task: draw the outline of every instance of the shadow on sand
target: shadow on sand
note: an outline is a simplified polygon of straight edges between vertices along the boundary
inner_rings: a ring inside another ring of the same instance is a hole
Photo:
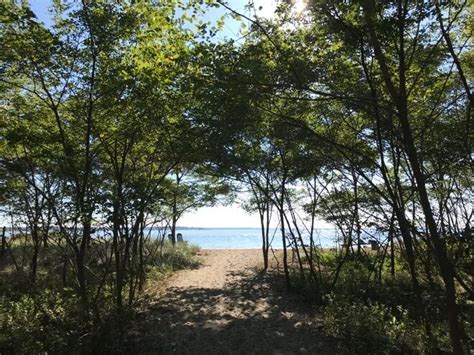
[[[169,288],[163,297],[153,304],[148,305],[143,312],[139,314],[126,340],[127,348],[134,353],[179,353],[190,354],[257,353],[261,354],[328,353],[328,342],[314,324],[314,311],[308,305],[294,298],[298,296],[286,293],[282,278],[275,271],[263,273],[251,268],[240,272],[229,272],[227,276],[228,281],[223,288]]]

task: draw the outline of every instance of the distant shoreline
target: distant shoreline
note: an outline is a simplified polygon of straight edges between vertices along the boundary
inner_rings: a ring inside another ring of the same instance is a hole
[[[176,229],[189,230],[193,229],[201,230],[205,230],[214,229],[212,230],[219,229],[247,229],[260,230],[260,227],[176,227]],[[316,230],[334,230],[334,228],[327,227],[321,228],[317,228],[317,227],[313,229]],[[280,229],[279,227],[273,227],[275,228],[270,227],[271,230]],[[159,227],[153,227],[153,229],[163,229],[165,228]]]
[[[260,230],[260,227],[190,227],[186,226],[182,227],[179,226],[175,228],[178,230],[218,230],[222,229],[226,230],[245,229]],[[25,226],[15,226],[13,229],[16,231],[23,231],[29,228]],[[144,229],[161,230],[166,229],[170,230],[170,227],[148,227]],[[315,227],[314,230],[334,230],[334,228],[325,227],[323,228],[319,228]],[[5,225],[7,232],[11,231],[11,227]],[[275,228],[270,227],[270,231],[271,230],[279,229],[279,227],[273,227]],[[92,227],[95,229],[103,229],[105,228],[99,227]],[[78,232],[82,228],[77,228]],[[2,227],[1,223],[0,227]]]

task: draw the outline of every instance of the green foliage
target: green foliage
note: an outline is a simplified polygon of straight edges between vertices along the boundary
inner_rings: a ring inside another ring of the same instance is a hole
[[[345,257],[339,252],[324,249],[318,256],[322,270],[321,279],[316,282],[310,278],[308,272],[303,279],[297,268],[291,268],[293,290],[318,307],[323,331],[330,337],[338,339],[338,351],[345,353],[352,352],[361,353],[428,353],[436,349],[451,351],[446,324],[446,315],[444,311],[444,295],[441,284],[420,284],[422,308],[416,301],[416,295],[413,289],[409,273],[404,262],[397,253],[395,260],[396,275],[392,276],[387,270],[381,272],[380,279],[375,277],[374,261],[376,261],[376,254],[362,254],[352,253]],[[467,309],[463,312],[468,317],[468,303],[458,300]],[[335,272],[339,268],[337,282],[333,284]]]
[[[423,328],[409,317],[407,310],[400,306],[391,308],[381,303],[369,302],[348,299],[344,296],[339,296],[330,297],[328,305],[323,308],[322,315],[322,321],[324,325],[324,330],[327,335],[340,339],[342,348],[358,353],[384,354],[393,353],[421,353],[426,351],[426,341]]]
[[[175,271],[185,269],[195,268],[201,264],[196,260],[195,255],[198,252],[199,248],[186,242],[180,242],[174,245],[167,241],[163,245],[161,252],[161,254],[151,261],[151,266],[158,269],[160,272],[167,271]]]
[[[59,291],[44,289],[31,294],[22,294],[18,300],[13,300],[2,297],[0,305],[0,348],[7,353],[61,352],[79,346],[79,337],[88,329],[88,324],[80,320],[83,316],[78,299],[71,290],[66,289]]]
[[[133,318],[134,308],[126,308],[122,314],[117,314],[113,301],[113,285],[107,284],[95,291],[100,293],[91,313],[86,312],[73,288],[58,288],[60,273],[47,273],[38,279],[38,283],[34,288],[15,274],[9,276],[6,272],[0,276],[0,352],[8,354],[51,352],[55,353],[97,351],[101,352],[120,351],[120,335]],[[195,246],[180,242],[175,246],[165,241],[161,253],[150,254],[146,266],[150,283],[159,287],[164,278],[174,271],[199,266],[195,256],[199,249]],[[49,263],[57,259],[57,255],[62,249],[51,245],[40,259],[41,271],[51,270]],[[91,252],[91,257],[97,259],[89,264],[95,268],[94,273],[104,267],[99,261],[101,251]],[[145,247],[156,252],[160,246],[160,241],[149,241]],[[97,285],[91,284],[91,290]]]

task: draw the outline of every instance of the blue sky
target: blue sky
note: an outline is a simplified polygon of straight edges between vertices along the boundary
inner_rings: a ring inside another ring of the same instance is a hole
[[[52,24],[51,17],[49,10],[51,6],[52,0],[29,0],[32,9],[40,21],[44,22],[48,26]],[[276,6],[275,0],[253,0],[254,5],[258,16],[265,17],[270,17],[274,11]],[[226,37],[231,38],[239,38],[239,24],[227,16],[224,27],[223,32],[218,35],[220,39]],[[228,11],[222,7],[219,8],[213,7],[207,9],[203,19],[214,24],[221,16],[228,14]],[[253,18],[253,11],[249,11],[244,8],[249,0],[231,0],[227,2],[231,8],[248,16]]]

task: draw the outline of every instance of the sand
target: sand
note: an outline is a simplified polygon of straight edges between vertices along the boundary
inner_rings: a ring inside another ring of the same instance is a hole
[[[323,349],[323,337],[316,323],[316,312],[309,304],[286,292],[281,274],[275,269],[262,273],[261,250],[202,250],[199,257],[203,265],[196,269],[180,271],[173,276],[162,289],[155,291],[146,305],[135,321],[128,335],[128,342],[135,353],[173,353],[196,354],[263,353],[284,354],[307,353],[327,353]]]
[[[172,282],[173,287],[182,288],[195,288],[199,287],[203,288],[216,289],[224,288],[227,283],[234,280],[236,272],[252,270],[254,268],[258,268],[262,266],[262,260],[261,251],[257,249],[235,249],[231,250],[203,250],[198,254],[203,265],[199,268],[194,270],[185,270],[177,273]]]

